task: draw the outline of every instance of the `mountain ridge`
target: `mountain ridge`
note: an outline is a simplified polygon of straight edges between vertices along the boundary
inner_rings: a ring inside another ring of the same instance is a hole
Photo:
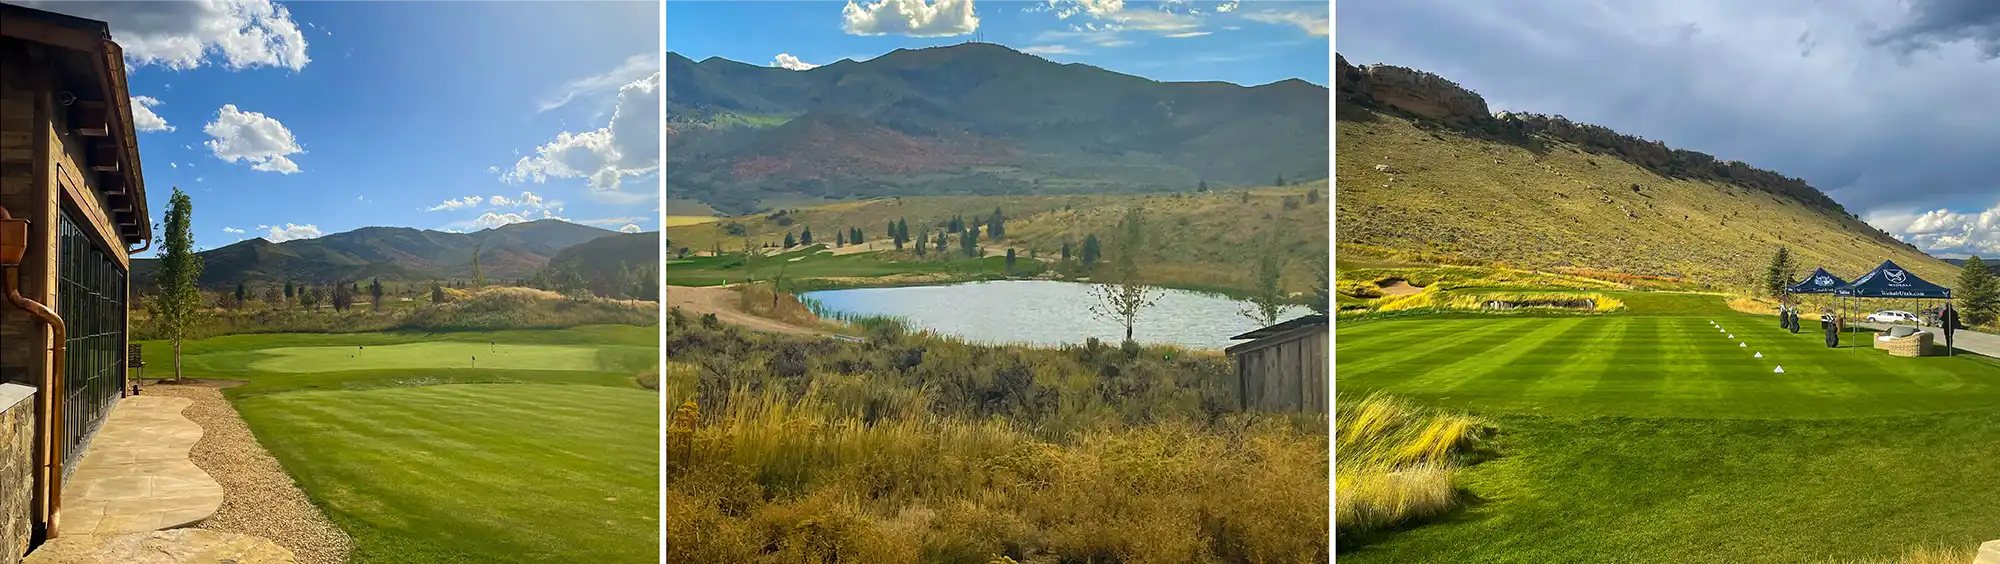
[[[1263,185],[1278,177],[1301,181],[1325,178],[1329,89],[1295,78],[1250,87],[1221,81],[1163,82],[1078,63],[1061,64],[995,44],[968,43],[950,46],[895,50],[866,61],[845,60],[801,71],[753,65],[714,56],[697,62],[672,51],[665,60],[669,192],[737,215],[777,207],[774,202],[930,195],[1006,195],[1185,191],[1202,182],[1218,187]],[[843,124],[817,137],[787,126],[803,118],[810,124]],[[787,149],[775,155],[768,150],[774,143]],[[849,143],[843,132],[863,141]]]
[[[238,283],[279,284],[289,281],[315,284],[380,278],[386,281],[409,281],[471,278],[472,247],[479,244],[482,270],[489,279],[523,278],[541,270],[559,251],[618,232],[554,219],[544,219],[505,225],[469,233],[463,233],[393,226],[370,226],[314,238],[275,242],[255,237],[195,254],[203,258],[204,268],[199,284],[206,288],[226,288]],[[149,289],[158,266],[157,259],[133,259],[132,274],[135,286]]]

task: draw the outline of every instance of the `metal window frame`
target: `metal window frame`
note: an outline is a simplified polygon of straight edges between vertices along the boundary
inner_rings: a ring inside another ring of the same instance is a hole
[[[89,444],[122,393],[127,335],[125,316],[128,296],[129,272],[114,259],[115,255],[88,227],[92,224],[78,219],[81,215],[65,204],[58,212],[56,309],[69,327],[63,390],[64,414],[62,432],[65,480],[78,465]]]

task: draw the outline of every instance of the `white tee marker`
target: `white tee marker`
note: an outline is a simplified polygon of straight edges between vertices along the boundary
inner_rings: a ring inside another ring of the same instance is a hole
[[[1754,358],[1763,358],[1763,356],[1761,352],[1757,352],[1754,356]]]
[[[1732,339],[1736,339],[1735,338],[1733,334],[1734,333],[1730,334],[1727,336]]]
[[[1774,369],[1774,373],[1784,373],[1785,371],[1782,366],[1778,366],[1778,367]]]
[[[1743,343],[1739,342],[1739,347],[1742,348],[1747,348],[1747,343]]]

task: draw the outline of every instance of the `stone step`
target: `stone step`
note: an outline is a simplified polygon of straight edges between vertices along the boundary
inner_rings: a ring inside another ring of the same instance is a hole
[[[1976,558],[1973,564],[2000,564],[2000,540],[1993,540],[1982,545]]]
[[[27,556],[21,564],[93,564],[110,563],[135,564],[297,564],[292,552],[263,537],[195,529],[168,530],[112,535],[66,535],[46,543]]]

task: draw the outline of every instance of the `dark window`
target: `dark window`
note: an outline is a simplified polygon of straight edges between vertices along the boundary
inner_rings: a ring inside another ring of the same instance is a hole
[[[58,312],[65,321],[67,332],[66,370],[64,376],[63,436],[65,477],[81,458],[90,438],[99,427],[121,393],[126,327],[127,274],[67,212],[60,216]]]

